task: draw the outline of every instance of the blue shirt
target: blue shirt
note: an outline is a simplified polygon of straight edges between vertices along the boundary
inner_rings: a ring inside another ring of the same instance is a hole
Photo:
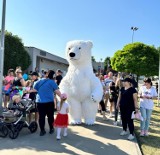
[[[54,100],[54,96],[53,92],[58,89],[58,86],[57,85],[53,80],[49,79],[42,79],[36,83],[34,87],[34,89],[36,89],[38,93],[37,92],[36,98],[36,102],[39,103],[44,103],[53,102]]]

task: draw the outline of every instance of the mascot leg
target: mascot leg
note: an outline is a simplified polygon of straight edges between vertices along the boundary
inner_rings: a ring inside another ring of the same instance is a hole
[[[95,121],[96,117],[97,110],[98,106],[98,103],[97,102],[93,102],[90,98],[88,99],[86,99],[82,104],[82,110],[84,118],[85,124],[88,125],[93,125]]]
[[[71,118],[71,119],[70,123],[73,124],[81,124],[82,120],[81,121],[82,115],[82,108],[81,110],[82,106],[81,108],[81,103],[79,102],[75,99],[69,99],[68,101],[70,105],[70,113],[69,111]]]

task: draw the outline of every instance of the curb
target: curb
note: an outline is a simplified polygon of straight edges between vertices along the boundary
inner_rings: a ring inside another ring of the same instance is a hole
[[[137,155],[143,155],[139,146],[138,143],[136,135],[135,136],[135,146],[137,151]]]

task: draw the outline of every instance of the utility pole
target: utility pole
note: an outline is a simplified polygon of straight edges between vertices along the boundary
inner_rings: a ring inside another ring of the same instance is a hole
[[[158,97],[157,106],[159,106],[160,94],[160,52],[159,54],[159,71],[158,84]]]
[[[134,32],[138,30],[138,27],[131,27],[132,32],[133,30],[132,37],[132,44],[133,42],[134,36]]]
[[[3,79],[3,75],[4,61],[4,48],[5,34],[5,20],[6,6],[6,0],[3,0],[3,4],[2,7],[3,5],[2,12],[2,19],[1,32],[1,36],[0,40],[1,38],[0,43],[0,60],[1,58],[0,65],[0,106],[2,106],[2,93]]]

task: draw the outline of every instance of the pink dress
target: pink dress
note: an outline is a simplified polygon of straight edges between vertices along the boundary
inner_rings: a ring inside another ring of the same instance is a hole
[[[66,111],[67,107],[68,109],[69,107],[68,103],[64,102],[61,109],[57,115],[55,121],[53,123],[54,127],[63,128],[67,128],[69,123],[68,114]],[[58,104],[57,107],[60,107],[60,104]]]

